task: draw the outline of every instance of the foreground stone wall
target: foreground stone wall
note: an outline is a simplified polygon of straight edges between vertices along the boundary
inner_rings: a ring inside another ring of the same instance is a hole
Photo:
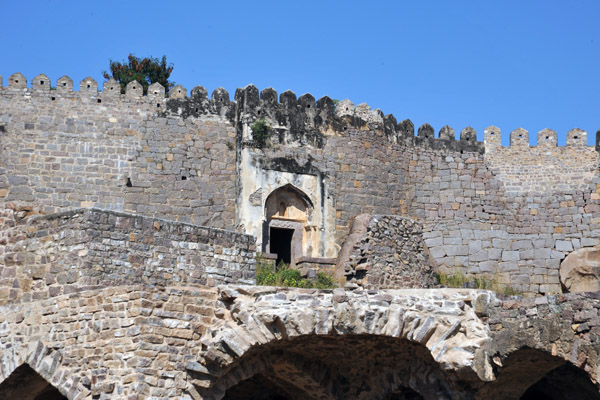
[[[144,284],[96,289],[27,303],[1,306],[0,320],[0,395],[7,394],[4,383],[19,366],[26,364],[69,399],[235,399],[255,393],[281,395],[285,398],[358,399],[408,397],[428,399],[519,398],[541,378],[552,388],[582,398],[598,398],[596,361],[600,350],[593,320],[598,319],[598,300],[591,294],[573,294],[527,300],[510,299],[500,300],[492,292],[471,290],[399,290],[363,291],[260,288],[248,286],[155,288]],[[552,370],[568,371],[573,382],[564,382],[552,374]]]
[[[163,286],[193,283],[211,286],[226,283],[255,283],[255,246],[253,238],[246,235],[210,228],[121,213],[91,209],[80,209],[62,213],[19,219],[15,217],[15,210],[5,209],[5,227],[0,234],[0,304],[27,302],[106,286],[139,283]]]

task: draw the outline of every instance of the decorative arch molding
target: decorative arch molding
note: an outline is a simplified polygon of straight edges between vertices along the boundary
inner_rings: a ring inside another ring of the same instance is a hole
[[[0,393],[2,393],[2,383],[6,381],[19,367],[26,365],[60,392],[64,396],[71,399],[78,399],[87,397],[91,393],[89,389],[84,386],[80,375],[76,374],[73,370],[62,366],[63,356],[61,351],[48,346],[42,340],[33,342],[26,347],[4,349],[0,358],[1,362],[0,367]]]
[[[472,300],[459,291],[415,290],[389,291],[383,294],[371,294],[366,291],[349,292],[339,289],[331,291],[303,290],[292,290],[276,288],[248,288],[222,287],[219,292],[221,308],[215,315],[222,315],[221,320],[204,334],[202,341],[207,345],[206,350],[200,353],[195,372],[206,390],[216,387],[246,358],[263,348],[267,348],[308,338],[320,338],[324,340],[364,339],[366,344],[369,340],[391,341],[420,349],[418,354],[421,359],[429,358],[433,369],[438,368],[441,376],[448,377],[450,384],[459,379],[469,382],[489,381],[494,379],[485,348],[488,338],[486,327],[476,315],[470,304]],[[403,386],[418,389],[420,385],[398,378],[384,385],[386,394]],[[484,366],[476,370],[475,365]]]
[[[314,208],[314,204],[309,195],[308,195],[303,191],[292,184],[288,183],[277,188],[271,191],[266,198],[263,205],[265,208],[270,197],[275,194],[279,191],[288,191],[295,194],[305,202],[310,208]]]

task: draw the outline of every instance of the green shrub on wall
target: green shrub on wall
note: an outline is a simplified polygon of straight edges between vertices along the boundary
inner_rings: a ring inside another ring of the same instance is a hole
[[[252,130],[252,136],[255,143],[260,149],[266,146],[270,135],[270,131],[271,127],[268,124],[264,118],[258,120],[253,124],[249,126]]]

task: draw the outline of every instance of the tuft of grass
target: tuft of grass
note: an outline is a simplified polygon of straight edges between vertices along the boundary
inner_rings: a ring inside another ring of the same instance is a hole
[[[452,288],[470,288],[491,290],[499,294],[509,295],[513,296],[522,294],[522,292],[516,288],[499,283],[496,279],[488,279],[481,277],[468,277],[458,271],[456,271],[451,274],[437,273],[435,274],[437,281],[441,286]]]
[[[509,296],[515,296],[522,295],[522,291],[510,286],[505,286],[503,290],[503,294]]]
[[[436,278],[439,284],[446,287],[453,288],[463,288],[465,283],[468,282],[467,278],[463,274],[456,271],[452,274],[443,274],[437,273]]]
[[[281,263],[275,267],[273,263],[263,259],[259,255],[257,258],[257,285],[272,286],[279,286],[305,288],[310,288],[325,289],[337,287],[332,277],[323,272],[317,273],[317,279],[314,281],[302,277],[300,271],[289,267],[287,264]]]

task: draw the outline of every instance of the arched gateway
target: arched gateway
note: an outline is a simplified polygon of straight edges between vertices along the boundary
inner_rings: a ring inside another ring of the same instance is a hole
[[[314,206],[309,196],[291,184],[287,184],[273,191],[267,198],[265,204],[265,219],[263,233],[263,243],[266,253],[277,254],[277,263],[283,262],[287,264],[295,265],[299,258],[303,256],[313,256],[313,252],[318,246],[317,228],[312,221]]]

